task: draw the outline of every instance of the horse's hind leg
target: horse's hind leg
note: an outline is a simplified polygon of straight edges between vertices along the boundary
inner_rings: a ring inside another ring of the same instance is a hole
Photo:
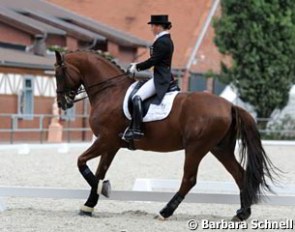
[[[245,206],[243,202],[242,193],[243,186],[244,184],[243,180],[244,180],[245,171],[237,160],[234,154],[234,148],[228,149],[220,149],[216,148],[211,151],[213,154],[223,165],[232,176],[234,179],[240,190],[240,200],[241,208],[237,211],[236,215],[231,219],[234,221],[240,221],[245,220],[249,218],[251,214],[251,210],[250,206]]]
[[[198,149],[198,147],[194,145],[195,146],[190,146],[189,148],[185,149],[185,155],[184,172],[182,182],[179,190],[167,204],[160,212],[160,218],[165,219],[171,216],[179,205],[183,200],[186,195],[195,184],[196,184],[198,167],[200,162],[207,152],[203,149]]]

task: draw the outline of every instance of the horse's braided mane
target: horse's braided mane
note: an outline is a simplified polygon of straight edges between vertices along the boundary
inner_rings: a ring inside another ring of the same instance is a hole
[[[103,58],[107,61],[112,63],[113,64],[123,72],[125,72],[125,69],[120,65],[118,63],[115,59],[110,53],[99,50],[78,50],[74,51],[66,51],[65,54],[75,53],[78,52],[82,52],[91,53],[99,56]]]

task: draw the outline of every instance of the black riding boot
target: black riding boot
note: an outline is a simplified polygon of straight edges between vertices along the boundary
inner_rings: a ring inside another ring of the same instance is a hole
[[[137,140],[143,137],[144,135],[144,133],[142,131],[142,117],[143,119],[142,112],[142,101],[140,97],[139,96],[135,96],[132,100],[133,104],[133,121],[131,126],[125,134],[124,137],[127,140]]]

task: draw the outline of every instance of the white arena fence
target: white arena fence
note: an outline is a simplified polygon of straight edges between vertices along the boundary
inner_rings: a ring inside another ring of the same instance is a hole
[[[113,191],[110,198],[107,200],[128,201],[153,202],[167,202],[173,197],[180,183],[179,180],[159,179],[137,179],[134,184],[133,191]],[[234,183],[230,182],[205,182],[198,182],[197,186],[188,194],[184,201],[188,203],[233,204],[240,204],[238,190]],[[87,199],[89,193],[89,189],[75,189],[53,188],[36,187],[14,186],[0,186],[0,198],[11,197],[47,198],[52,199]],[[276,205],[295,206],[295,186],[290,186],[285,188],[273,186],[273,189],[276,193],[276,195],[272,194],[267,195],[260,204]],[[0,203],[0,211],[5,209],[5,204],[3,200]],[[102,196],[101,200],[106,200],[106,198]]]
[[[26,143],[14,144],[1,144],[0,147],[0,152],[3,151],[7,151],[16,152],[19,154],[29,154],[31,150],[40,150],[44,149],[46,150],[50,148],[50,149],[54,149],[59,153],[65,153],[69,152],[70,149],[75,148],[86,149],[90,147],[91,143],[86,142],[84,143],[67,143],[47,144],[30,144]],[[264,146],[295,146],[295,141],[285,141],[267,140],[262,141],[262,142]],[[236,149],[238,149],[238,143],[239,145],[238,141],[237,144]]]

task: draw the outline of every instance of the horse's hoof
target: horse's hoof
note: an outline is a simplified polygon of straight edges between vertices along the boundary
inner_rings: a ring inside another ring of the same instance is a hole
[[[242,208],[238,210],[236,215],[235,216],[232,220],[235,219],[237,221],[244,221],[248,219],[251,215],[251,208]]]
[[[153,218],[158,220],[163,221],[167,220],[167,218],[165,218],[160,214],[157,215]]]
[[[242,221],[236,214],[231,220],[231,221],[236,222],[241,222]]]
[[[89,216],[91,217],[93,213],[94,210],[95,209],[84,205],[82,206],[81,206],[80,210],[79,215],[84,216]]]
[[[98,187],[97,193],[100,194],[101,194],[107,198],[109,198],[111,194],[111,185],[109,180],[104,180],[101,186],[100,184]]]
[[[164,207],[159,213],[159,216],[163,218],[165,220],[169,218],[169,217],[173,215],[174,210],[168,206]]]
[[[79,215],[81,216],[85,216],[92,217],[92,213],[91,212],[87,212],[80,210]]]

